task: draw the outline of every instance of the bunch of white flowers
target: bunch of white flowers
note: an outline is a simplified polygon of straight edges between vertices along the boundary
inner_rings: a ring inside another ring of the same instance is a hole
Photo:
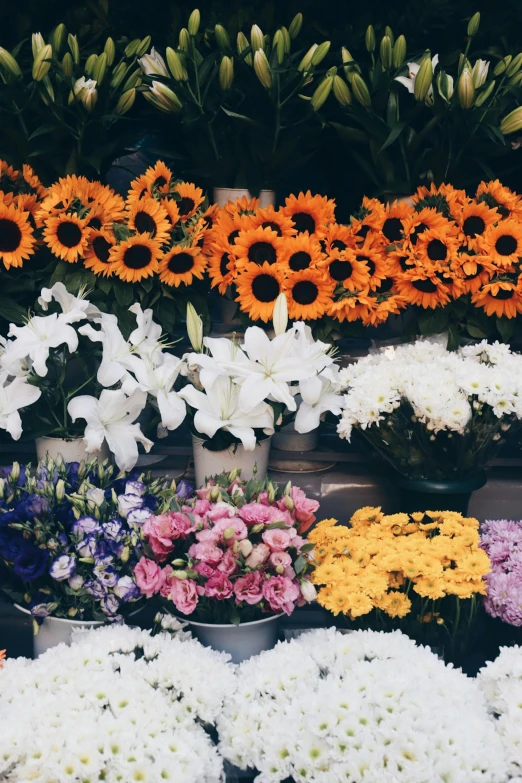
[[[522,777],[522,648],[518,646],[502,648],[500,654],[494,662],[489,662],[479,673],[477,681],[486,698],[489,710],[495,717],[496,728],[504,747],[505,756],[508,766],[509,780],[513,783],[521,783]]]
[[[227,663],[228,656],[205,648],[185,633],[173,638],[168,633],[153,637],[138,629],[112,626],[76,634],[71,647],[59,645],[35,660],[10,659],[0,672],[0,778],[15,782],[37,780],[41,783],[80,781],[84,783],[134,781],[153,783],[164,780],[179,783],[216,783],[221,780],[222,762],[213,742],[201,724],[213,724],[222,708],[224,697],[234,686],[233,667]]]
[[[362,631],[345,636],[334,629],[312,631],[242,664],[237,671],[237,690],[226,699],[224,712],[218,720],[221,754],[240,768],[253,767],[259,771],[257,783],[277,783],[291,777],[297,783],[441,783],[502,783],[506,778],[502,747],[477,685],[460,672],[444,665],[436,656],[397,631],[391,634]]]

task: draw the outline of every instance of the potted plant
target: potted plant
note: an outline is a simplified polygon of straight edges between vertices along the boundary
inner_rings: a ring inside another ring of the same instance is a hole
[[[315,591],[309,580],[310,564],[304,554],[311,549],[301,535],[314,521],[319,502],[307,498],[304,492],[288,483],[283,490],[270,482],[257,480],[243,481],[238,470],[215,477],[191,499],[181,501],[175,497],[160,508],[146,523],[143,530],[150,553],[137,563],[134,573],[136,582],[146,596],[161,595],[177,616],[188,621],[194,634],[205,644],[230,653],[235,663],[274,645],[278,636],[278,621],[283,613],[290,615],[296,606],[314,599]]]
[[[93,627],[108,622],[121,622],[142,607],[143,601],[134,576],[134,567],[143,554],[143,524],[162,502],[162,493],[172,489],[171,482],[161,478],[154,479],[137,471],[128,475],[117,472],[107,461],[101,464],[97,461],[65,463],[60,457],[57,461],[48,458],[38,463],[35,473],[17,463],[6,469],[1,480],[0,537],[1,590],[16,606],[33,617],[35,655],[39,655],[50,647],[69,640],[74,627]],[[184,495],[188,490],[184,484],[177,491]]]
[[[339,437],[351,440],[353,429],[357,430],[375,453],[386,460],[393,467],[393,479],[402,490],[399,510],[407,512],[442,506],[465,514],[472,491],[486,484],[485,466],[500,446],[507,433],[519,426],[522,410],[520,406],[522,357],[510,351],[508,345],[483,341],[449,352],[442,337],[421,339],[411,344],[381,349],[341,371],[347,389],[343,413],[338,425]]]

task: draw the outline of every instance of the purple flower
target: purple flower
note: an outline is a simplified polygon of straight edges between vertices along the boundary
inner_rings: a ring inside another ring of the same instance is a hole
[[[100,583],[93,579],[92,579],[85,582],[83,587],[88,594],[93,596],[99,599],[103,598],[107,592],[106,588]]]
[[[176,490],[176,497],[180,500],[184,500],[190,498],[194,495],[194,490],[190,483],[182,479],[178,484]]]
[[[76,573],[71,576],[68,580],[69,587],[74,590],[78,590],[82,588],[84,584],[84,579],[81,575]]]
[[[135,601],[141,597],[141,592],[140,590],[134,581],[130,576],[124,576],[119,579],[117,584],[114,588],[114,593],[124,602]]]
[[[26,467],[22,465],[19,465],[19,469],[20,473],[18,478],[16,482],[17,486],[23,486],[26,482],[27,474]],[[4,467],[0,472],[0,477],[6,479],[10,477],[13,469],[11,465],[8,467]]]
[[[122,532],[122,524],[120,520],[116,519],[112,519],[105,523],[101,527],[102,533],[105,539],[110,540],[117,540],[120,536]]]
[[[113,587],[117,584],[118,580],[118,576],[116,572],[113,567],[107,566],[96,566],[93,570],[93,574],[94,574],[98,582],[107,588]]]
[[[153,513],[150,508],[142,507],[130,511],[127,516],[127,521],[129,525],[135,525],[139,527],[143,526],[144,524],[149,518]]]
[[[76,544],[76,550],[81,557],[86,558],[94,558],[98,545],[97,538],[93,535],[87,535],[84,539]]]
[[[31,582],[36,580],[44,574],[47,569],[47,565],[49,557],[49,553],[45,550],[36,548],[26,543],[17,556],[14,561],[13,568],[15,574],[25,582]]]
[[[17,509],[18,514],[20,519],[28,519],[30,520],[43,515],[49,510],[49,503],[47,499],[36,494],[32,494],[20,502]]]
[[[106,595],[102,599],[102,604],[101,608],[103,613],[110,616],[117,614],[120,604],[117,596],[111,593]]]
[[[106,542],[106,544],[111,556],[110,558],[112,562],[115,556],[118,560],[121,556],[125,547],[124,541],[110,540]]]
[[[76,556],[64,554],[54,560],[51,564],[49,571],[50,576],[57,581],[62,581],[72,576],[76,568]]]
[[[143,496],[146,492],[146,486],[143,482],[137,481],[127,481],[125,487],[125,495],[133,494],[134,495]]]
[[[86,516],[80,518],[76,520],[72,527],[72,532],[76,535],[86,535],[95,533],[99,531],[100,529],[99,521],[93,517]]]
[[[39,604],[34,604],[30,607],[31,615],[36,618],[40,618],[43,619],[47,617],[51,614],[50,605],[49,603],[37,603]]]
[[[110,548],[108,542],[102,540],[98,540],[94,555],[95,564],[98,566],[110,563],[112,560],[112,553]]]
[[[99,508],[105,501],[105,494],[104,490],[100,488],[95,487],[88,490],[85,496],[87,500],[92,502]]]
[[[143,498],[135,494],[126,494],[118,496],[118,510],[120,515],[124,518],[126,518],[129,512],[135,509],[141,508],[144,504]]]
[[[16,532],[7,529],[2,532],[0,543],[0,552],[5,559],[11,561],[15,560],[16,558],[27,545],[27,543],[23,536]]]

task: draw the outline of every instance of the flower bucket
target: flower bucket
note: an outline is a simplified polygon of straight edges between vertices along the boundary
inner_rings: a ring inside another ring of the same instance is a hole
[[[54,647],[62,643],[69,645],[71,641],[73,630],[78,629],[82,629],[89,630],[104,625],[104,621],[89,621],[50,617],[46,617],[40,626],[38,634],[33,635],[33,658],[37,658],[50,648]],[[15,603],[16,608],[25,614],[30,615],[30,611]]]
[[[317,447],[318,437],[318,431],[317,429],[307,433],[299,433],[295,430],[295,426],[294,422],[290,422],[273,435],[272,442],[273,448],[283,451],[313,451]]]
[[[255,450],[247,451],[241,444],[222,451],[212,451],[204,447],[204,441],[193,435],[192,439],[196,487],[200,488],[205,485],[206,479],[223,472],[229,472],[236,468],[240,468],[242,479],[249,480],[255,476],[262,480],[266,477],[271,441],[270,437],[256,444]],[[257,473],[253,472],[257,466]]]
[[[66,463],[73,462],[79,462],[92,458],[92,454],[87,454],[83,438],[77,438],[67,439],[48,437],[42,437],[35,440],[37,456],[38,460],[44,459],[48,456],[55,460],[61,455]],[[110,458],[110,451],[105,440],[98,454],[99,463],[104,460]]]
[[[394,483],[399,487],[400,501],[398,511],[408,513],[429,510],[444,510],[455,511],[467,516],[469,503],[472,493],[486,484],[487,478],[484,470],[469,479],[446,481],[441,480],[411,479],[396,473],[392,476]]]
[[[248,189],[240,188],[221,188],[217,187],[213,189],[213,198],[215,203],[220,207],[225,206],[230,200],[234,201],[239,198],[245,197],[250,200],[254,197]],[[275,207],[276,195],[275,190],[264,189],[259,192],[259,206],[263,208],[271,205]]]
[[[210,647],[215,650],[230,653],[233,663],[240,663],[245,660],[264,651],[271,649],[275,646],[278,640],[280,615],[275,615],[261,620],[244,623],[237,626],[232,624],[210,624],[188,621],[190,629],[195,637],[205,646]]]

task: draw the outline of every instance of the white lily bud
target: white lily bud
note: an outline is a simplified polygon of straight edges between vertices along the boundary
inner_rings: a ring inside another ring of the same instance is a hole
[[[35,58],[38,53],[45,45],[45,41],[42,36],[40,32],[36,33],[33,33],[31,41],[32,47],[33,58]]]
[[[286,294],[282,291],[277,298],[275,303],[273,315],[273,325],[276,336],[280,335],[286,332],[288,321],[288,310]]]
[[[201,353],[203,348],[203,324],[202,320],[190,301],[187,305],[186,319],[188,336],[192,346],[195,352]]]
[[[166,77],[170,77],[163,57],[152,47],[150,53],[144,55],[137,60],[143,72],[147,75],[158,75]]]
[[[472,77],[474,86],[476,89],[480,87],[484,84],[486,80],[488,75],[489,65],[489,61],[478,59],[475,63],[472,69]]]

